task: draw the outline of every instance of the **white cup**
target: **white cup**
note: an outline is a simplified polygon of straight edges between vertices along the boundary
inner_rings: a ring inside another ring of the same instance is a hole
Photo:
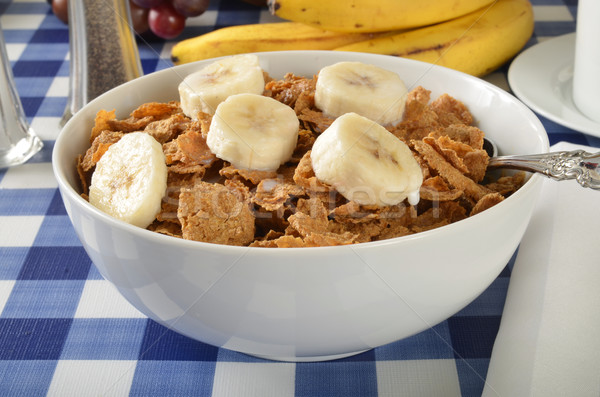
[[[575,56],[573,76],[573,99],[576,106],[580,112],[589,118],[600,123],[600,0],[579,0],[578,5],[576,35]]]

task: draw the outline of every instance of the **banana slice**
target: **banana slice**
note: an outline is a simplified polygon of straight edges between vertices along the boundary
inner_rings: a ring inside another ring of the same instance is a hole
[[[180,98],[181,107],[185,115],[193,119],[197,119],[196,114],[200,111],[213,115],[219,104],[231,95],[242,93],[263,94],[265,84],[264,77],[257,55],[244,54],[230,57],[212,63],[200,70],[187,76],[178,86]]]
[[[125,135],[117,142],[110,146],[98,162],[92,177],[89,193],[89,202],[101,210],[114,217],[134,225],[145,228],[154,220],[161,207],[161,202],[167,187],[167,167],[161,145],[151,136],[142,132],[133,132]]]
[[[382,126],[369,119],[354,113],[348,113],[337,118],[315,141],[312,148],[311,159],[315,174],[319,180],[330,185],[346,198],[362,205],[375,205],[382,206],[395,205],[407,198],[410,204],[415,205],[419,202],[419,189],[422,183],[422,171],[408,146]]]
[[[218,157],[229,162],[239,168],[268,171],[275,171],[282,164],[290,159],[297,143],[299,127],[299,120],[292,108],[274,99],[260,95],[252,94],[239,94],[231,96],[219,105],[212,119],[207,137],[207,143],[212,152]]]
[[[314,97],[316,106],[328,116],[337,117],[349,112],[353,112],[375,121],[382,125],[394,125],[401,121],[405,106],[407,91],[404,83],[396,73],[371,65],[358,62],[340,62],[321,69],[319,73]]]

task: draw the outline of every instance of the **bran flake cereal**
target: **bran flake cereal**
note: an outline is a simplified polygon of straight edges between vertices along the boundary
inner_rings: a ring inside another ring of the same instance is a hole
[[[485,180],[488,156],[483,149],[483,131],[473,125],[474,118],[464,104],[446,93],[431,101],[431,92],[419,85],[408,93],[403,121],[387,129],[409,146],[423,173],[423,183],[420,189],[420,202],[415,206],[409,205],[406,200],[394,206],[382,207],[360,205],[344,198],[332,187],[318,180],[313,171],[310,156],[314,140],[335,120],[326,116],[314,105],[314,94],[317,76],[303,77],[289,73],[279,81],[266,76],[264,95],[275,99],[293,108],[300,122],[298,142],[291,159],[274,172],[240,169],[216,157],[207,146],[206,139],[212,116],[200,112],[195,122],[184,115],[177,102],[143,104],[124,119],[117,119],[115,110],[98,112],[90,136],[90,148],[77,158],[77,170],[80,176],[83,197],[87,198],[89,183],[97,162],[111,145],[130,132],[141,131],[148,133],[162,144],[168,170],[167,188],[161,208],[149,230],[174,237],[219,244],[275,248],[327,246],[362,243],[404,236],[445,226],[481,212],[499,203],[525,183],[525,173],[503,176],[493,181]]]

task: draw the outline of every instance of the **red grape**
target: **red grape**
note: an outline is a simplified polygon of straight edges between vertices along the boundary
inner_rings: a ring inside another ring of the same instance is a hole
[[[173,6],[176,11],[180,14],[186,17],[192,17],[199,16],[207,10],[209,6],[210,0],[172,0]]]
[[[171,2],[165,2],[158,6],[150,9],[148,21],[150,28],[154,34],[164,39],[171,39],[176,37],[182,32],[185,27],[186,18],[175,10]]]
[[[185,27],[186,18],[201,15],[209,6],[210,0],[128,0],[133,28],[137,34],[142,34],[150,30],[157,36],[164,39],[172,39],[180,35]],[[57,18],[68,24],[68,0],[47,0]]]
[[[148,20],[149,10],[145,8],[140,7],[131,0],[130,0],[129,4],[132,23],[134,29],[137,34],[142,34],[149,29],[149,24]]]
[[[52,3],[52,10],[56,17],[64,23],[67,24],[68,22],[68,0],[53,0]]]
[[[160,5],[166,1],[164,0],[132,0],[135,4],[143,8],[151,8],[156,7]]]

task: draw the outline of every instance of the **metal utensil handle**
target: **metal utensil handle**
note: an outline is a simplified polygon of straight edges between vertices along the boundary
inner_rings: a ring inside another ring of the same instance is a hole
[[[532,155],[501,156],[490,159],[488,167],[495,168],[501,167],[541,173],[555,180],[563,180],[574,179],[582,186],[597,190],[600,190],[600,152],[596,153],[591,153],[581,150],[574,150]]]

